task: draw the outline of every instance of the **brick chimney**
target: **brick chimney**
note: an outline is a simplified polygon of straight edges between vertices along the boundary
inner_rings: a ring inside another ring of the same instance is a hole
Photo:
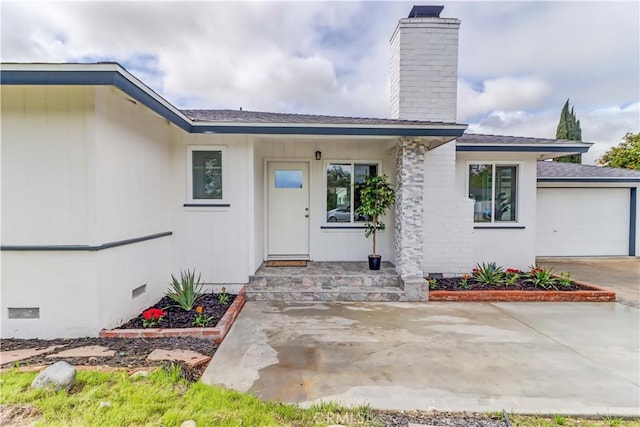
[[[413,6],[408,18],[400,19],[390,41],[391,49],[391,118],[396,119],[421,120],[456,122],[458,45],[458,34],[461,20],[453,18],[439,18],[444,6]]]

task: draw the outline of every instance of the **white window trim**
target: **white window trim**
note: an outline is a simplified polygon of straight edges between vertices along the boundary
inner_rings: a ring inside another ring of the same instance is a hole
[[[470,165],[492,165],[492,211],[491,222],[472,222],[475,228],[489,227],[494,228],[497,226],[504,225],[506,229],[507,227],[519,224],[520,215],[521,183],[521,176],[522,162],[482,160],[471,160],[466,161],[465,172],[465,196],[471,200],[474,200],[469,197],[469,173]],[[494,214],[495,207],[493,203],[495,203],[495,187],[496,183],[495,176],[495,166],[516,166],[516,217],[515,221],[495,221]]]
[[[335,159],[323,160],[322,183],[322,188],[323,200],[322,204],[323,208],[322,217],[322,227],[340,228],[344,228],[346,229],[356,227],[360,227],[364,228],[364,222],[351,222],[347,223],[341,222],[327,222],[327,204],[326,200],[327,190],[327,168],[329,164],[349,164],[353,166],[357,164],[360,165],[376,165],[378,175],[382,175],[382,161],[378,160],[346,160],[342,159],[338,160]],[[350,205],[354,207],[354,192],[352,186]],[[352,175],[352,181],[351,185],[353,186],[353,181],[355,178],[355,172]]]
[[[202,205],[209,205],[214,206],[224,204],[229,204],[228,193],[228,167],[226,159],[226,146],[220,145],[188,145],[186,148],[186,196],[187,204]],[[221,151],[222,175],[222,199],[193,199],[193,151]]]

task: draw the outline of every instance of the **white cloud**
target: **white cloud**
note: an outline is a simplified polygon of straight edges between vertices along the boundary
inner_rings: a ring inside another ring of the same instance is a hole
[[[389,38],[399,18],[406,17],[413,3],[399,2],[157,2],[2,2],[1,56],[3,61],[60,62],[79,60],[123,60],[134,74],[179,107],[208,108],[239,108],[272,111],[386,117],[389,113]],[[442,16],[461,18],[459,74],[459,121],[470,121],[473,131],[553,138],[561,106],[569,97],[582,124],[584,139],[610,144],[618,143],[626,131],[639,131],[637,104],[640,97],[640,3],[632,2],[447,2]]]
[[[484,114],[499,109],[518,110],[530,108],[540,108],[552,90],[549,84],[535,77],[516,78],[512,77],[485,80],[482,90],[476,90],[466,80],[459,80],[458,87],[458,120],[465,121],[479,114]]]

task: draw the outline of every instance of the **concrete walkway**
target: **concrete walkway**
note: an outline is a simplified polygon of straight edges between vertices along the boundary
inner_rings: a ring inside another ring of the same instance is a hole
[[[248,302],[204,374],[202,381],[257,395],[264,399],[278,399],[284,402],[298,402],[304,406],[322,401],[336,401],[348,406],[366,403],[380,409],[434,409],[446,411],[494,411],[503,409],[520,413],[638,416],[640,412],[639,334],[640,310],[616,303],[306,303]]]
[[[538,263],[552,268],[557,272],[570,272],[572,278],[584,281],[607,288],[616,292],[616,300],[623,304],[640,307],[640,258],[539,258]]]

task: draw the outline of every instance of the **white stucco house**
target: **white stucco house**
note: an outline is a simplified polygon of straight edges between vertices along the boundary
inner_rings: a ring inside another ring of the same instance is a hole
[[[392,98],[390,119],[355,118],[224,110],[179,110],[116,63],[82,64],[3,64],[1,69],[2,337],[92,336],[137,314],[165,292],[171,273],[195,267],[208,284],[245,284],[266,259],[306,259],[314,261],[365,261],[371,249],[355,211],[359,197],[352,185],[370,174],[388,174],[397,188],[397,205],[377,243],[384,260],[392,262],[409,300],[427,300],[426,275],[468,273],[477,262],[495,261],[504,267],[528,268],[537,256],[638,255],[638,192],[640,173],[587,166],[541,162],[561,155],[586,152],[591,144],[586,142],[465,134],[466,125],[456,122],[458,40],[459,20],[438,17],[442,8],[418,7],[400,21],[391,39]]]

